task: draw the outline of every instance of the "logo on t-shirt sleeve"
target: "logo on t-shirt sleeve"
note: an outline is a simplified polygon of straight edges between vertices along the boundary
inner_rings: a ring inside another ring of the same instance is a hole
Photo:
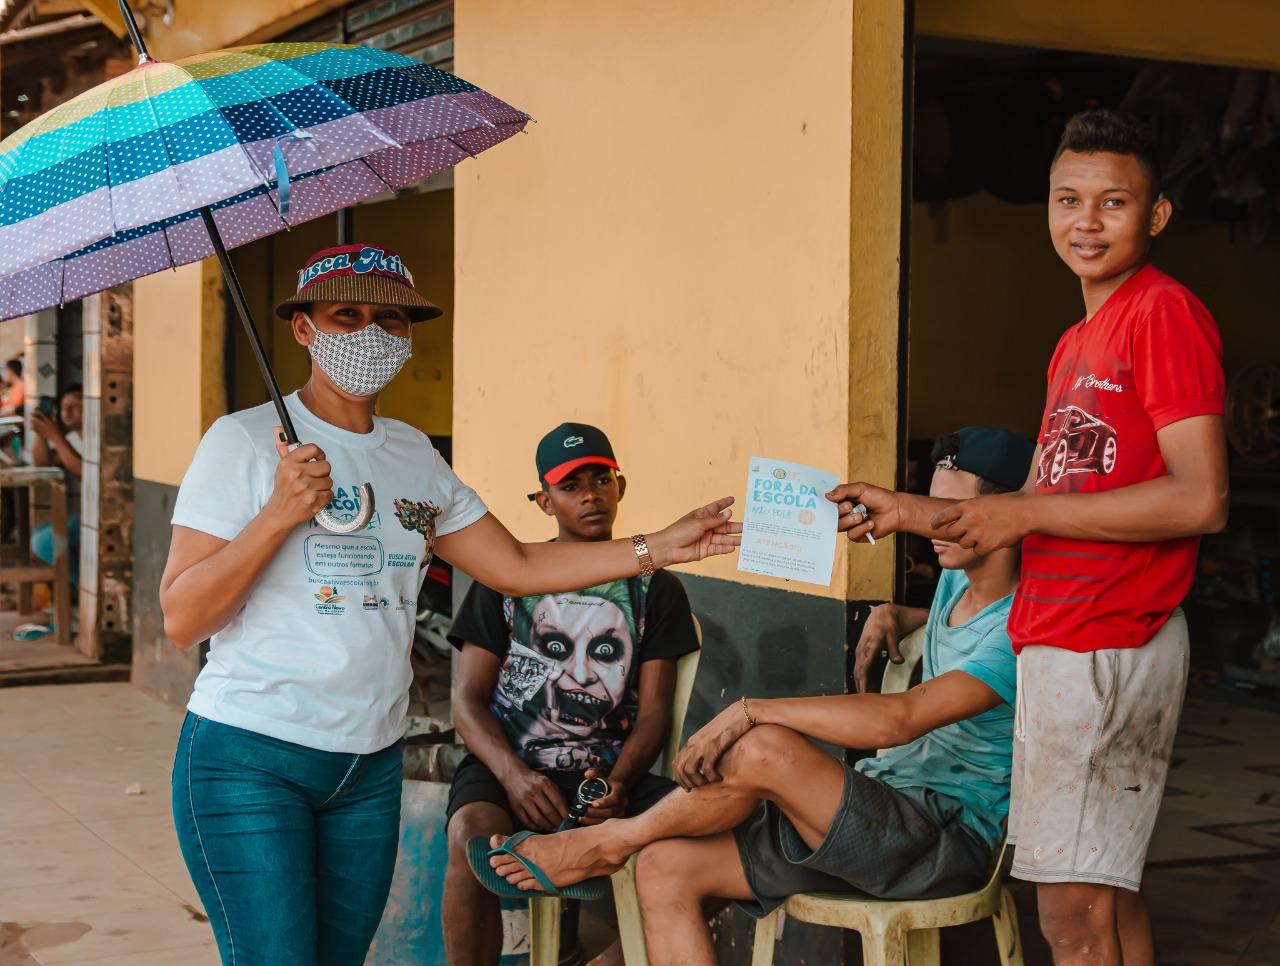
[[[430,562],[436,537],[436,522],[441,510],[434,504],[427,501],[413,501],[408,499],[394,498],[395,516],[405,530],[420,532],[424,538],[425,544],[420,566],[426,567]]]

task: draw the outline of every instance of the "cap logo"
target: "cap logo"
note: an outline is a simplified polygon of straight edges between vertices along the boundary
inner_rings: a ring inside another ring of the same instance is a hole
[[[563,446],[566,448],[572,448],[581,445],[585,442],[584,437],[580,436],[569,436],[563,442]]]
[[[955,470],[958,468],[954,460],[953,455],[947,454],[940,459],[936,464],[937,469]]]
[[[345,252],[319,259],[299,272],[297,290],[299,294],[304,287],[324,276],[335,272],[365,274],[372,272],[395,276],[413,286],[413,277],[404,265],[399,255],[389,254],[382,249],[366,245],[357,256],[350,252]]]

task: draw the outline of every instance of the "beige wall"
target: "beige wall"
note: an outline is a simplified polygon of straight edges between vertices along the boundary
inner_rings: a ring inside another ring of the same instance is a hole
[[[694,505],[724,494],[742,497],[748,458],[755,454],[815,464],[844,475],[850,458],[850,224],[852,12],[845,0],[788,5],[758,0],[731,5],[676,2],[572,4],[550,1],[460,0],[457,9],[458,72],[535,115],[529,134],[457,168],[457,323],[455,329],[455,459],[460,472],[518,534],[545,537],[548,524],[523,498],[534,483],[533,450],[540,435],[563,419],[596,422],[611,435],[632,487],[619,524],[622,533],[661,525]],[[854,347],[871,380],[896,381],[894,358],[864,358],[871,344]],[[738,574],[732,557],[699,566],[696,572],[752,583],[779,583]],[[896,303],[866,324],[896,329]],[[829,596],[844,596],[847,569],[842,558]],[[896,416],[884,419],[890,440]]]
[[[909,389],[909,424],[912,437],[931,437],[972,422],[999,425],[1031,435],[1037,431],[1043,401],[1045,370],[1059,335],[1083,314],[1078,282],[1058,259],[1049,242],[1043,206],[1004,204],[984,194],[937,207],[915,205],[913,227]],[[1190,224],[1176,217],[1154,249],[1154,263],[1190,287],[1214,313],[1223,332],[1225,364],[1228,377],[1253,362],[1280,361],[1280,332],[1273,288],[1280,273],[1280,240],[1259,247],[1247,241],[1247,230],[1218,222]]]
[[[140,479],[173,485],[179,484],[205,428],[226,411],[223,371],[224,308],[220,275],[216,262],[206,261],[141,279],[134,283],[134,397],[133,401],[134,475]]]

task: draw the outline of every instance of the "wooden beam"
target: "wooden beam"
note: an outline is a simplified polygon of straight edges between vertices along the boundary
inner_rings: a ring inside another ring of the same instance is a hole
[[[903,76],[906,0],[881,0],[853,5],[850,201],[848,385],[848,463],[842,470],[843,479],[895,480],[898,463],[898,405],[900,368],[906,361],[899,359],[900,242],[902,227]],[[850,600],[889,599],[894,595],[895,549],[885,541],[874,549],[840,540],[837,551],[848,559],[847,596]]]
[[[81,0],[80,6],[90,11],[118,38],[126,37],[126,28],[116,0]]]
[[[917,0],[917,30],[919,34],[1016,45],[1165,60],[1280,70],[1280,48],[1275,41],[1280,32],[1280,4],[1255,0],[1131,0],[1121,4],[1110,0],[1077,0],[1071,3],[1028,3],[1024,0]]]
[[[82,14],[6,32],[0,35],[0,47],[9,46],[61,35],[70,32],[98,27],[99,23],[94,17],[87,14]],[[42,50],[43,56],[48,56],[49,52],[47,48]]]
[[[86,4],[81,0],[36,0],[34,7],[36,15],[44,17],[63,16],[86,10]]]
[[[248,44],[268,41],[323,15],[346,5],[350,0],[315,0],[310,5],[269,23],[260,26],[234,39],[234,44]]]

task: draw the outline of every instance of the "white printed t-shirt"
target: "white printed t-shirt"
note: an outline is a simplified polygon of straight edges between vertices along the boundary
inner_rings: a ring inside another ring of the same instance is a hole
[[[347,518],[358,509],[358,485],[367,481],[373,484],[376,511],[365,530],[345,535],[329,533],[313,521],[297,526],[258,578],[243,608],[211,639],[208,660],[198,677],[187,709],[201,717],[316,749],[366,755],[391,745],[403,735],[411,674],[409,659],[418,595],[435,540],[477,522],[488,511],[478,495],[458,479],[424,434],[402,422],[375,417],[372,433],[358,434],[328,424],[311,413],[294,392],[285,400],[302,442],[318,444],[331,464],[335,498],[329,508]],[[270,497],[279,460],[273,434],[279,420],[271,404],[221,417],[207,431],[179,490],[171,522],[230,541],[260,512]]]

